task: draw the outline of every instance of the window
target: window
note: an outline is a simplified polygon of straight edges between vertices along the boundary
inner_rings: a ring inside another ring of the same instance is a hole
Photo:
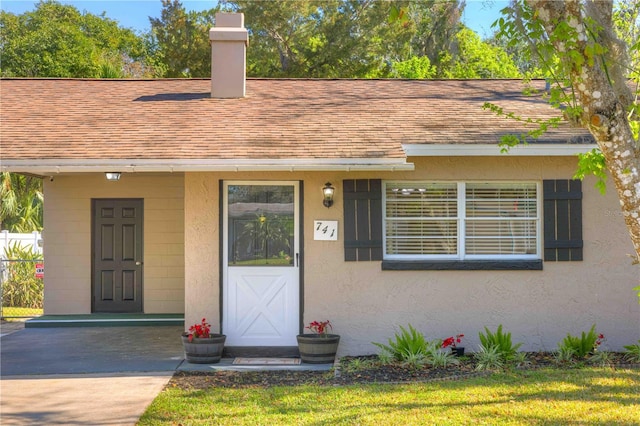
[[[471,182],[386,182],[384,189],[384,235],[385,259],[540,259],[540,244],[539,193],[538,184],[534,182],[524,183],[502,182],[481,183]]]

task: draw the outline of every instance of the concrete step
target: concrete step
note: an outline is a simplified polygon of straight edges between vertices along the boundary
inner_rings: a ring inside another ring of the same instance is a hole
[[[137,326],[184,326],[184,314],[104,314],[67,315],[45,315],[25,321],[25,328],[43,328],[66,327],[114,327]]]

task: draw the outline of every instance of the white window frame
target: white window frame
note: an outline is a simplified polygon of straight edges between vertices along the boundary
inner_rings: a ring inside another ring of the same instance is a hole
[[[383,218],[383,259],[388,260],[503,260],[534,260],[542,259],[543,236],[542,231],[542,211],[543,207],[542,186],[540,181],[466,181],[456,181],[457,187],[457,207],[458,211],[457,222],[457,239],[458,243],[456,255],[417,255],[387,254],[387,183],[401,183],[413,188],[428,184],[453,183],[449,181],[428,181],[424,180],[418,181],[409,181],[391,180],[383,181],[382,196]],[[535,219],[536,225],[536,253],[532,254],[470,255],[465,255],[466,239],[466,185],[476,183],[493,183],[502,185],[507,184],[536,184],[536,215]]]

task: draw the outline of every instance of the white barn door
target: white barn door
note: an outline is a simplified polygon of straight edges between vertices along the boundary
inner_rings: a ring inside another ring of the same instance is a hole
[[[300,292],[299,271],[299,205],[299,184],[295,182],[225,182],[224,187],[224,199],[223,308],[222,331],[227,335],[226,346],[295,346],[299,327]]]

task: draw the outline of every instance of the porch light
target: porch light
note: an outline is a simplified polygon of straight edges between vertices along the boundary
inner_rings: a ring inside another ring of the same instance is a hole
[[[331,186],[331,183],[327,182],[323,188],[323,190],[322,188],[324,198],[323,199],[323,205],[328,208],[332,206],[333,204],[333,198],[335,190],[335,188]]]
[[[119,172],[106,172],[105,175],[107,180],[110,181],[117,181],[120,179],[121,175],[121,173]]]

